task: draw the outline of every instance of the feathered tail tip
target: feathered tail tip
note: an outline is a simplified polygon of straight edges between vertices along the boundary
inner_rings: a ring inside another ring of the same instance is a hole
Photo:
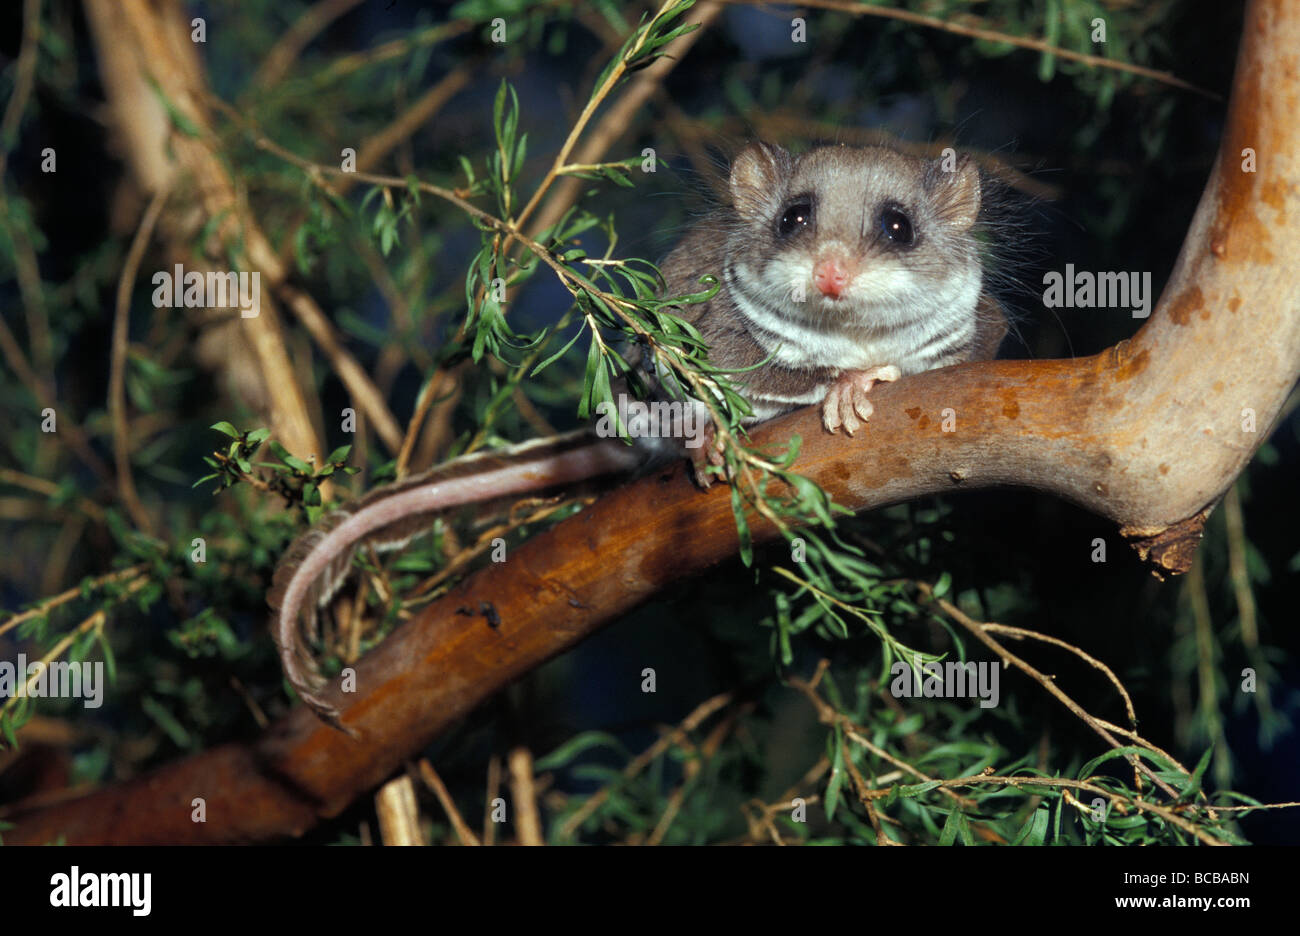
[[[307,530],[296,538],[277,566],[267,600],[272,609],[271,630],[278,649],[284,676],[301,700],[325,722],[349,734],[356,735],[341,723],[341,711],[318,694],[327,684],[311,651],[311,645],[319,638],[320,626],[319,605],[327,600],[340,585],[353,556],[354,549],[339,557],[307,586],[304,594],[295,597],[296,610],[285,606],[287,592],[299,568],[313,553],[328,533],[352,513],[344,508],[328,515],[318,526]]]
[[[604,457],[595,459],[587,476],[554,475],[554,484],[567,484],[595,476],[631,470],[639,459],[617,441],[596,441],[585,429],[571,433],[466,456],[375,489],[345,507],[333,511],[317,525],[301,534],[291,545],[276,570],[267,600],[275,612],[271,625],[286,678],[303,701],[324,720],[344,731],[339,710],[319,695],[326,683],[310,650],[319,635],[319,608],[328,602],[344,582],[358,548],[364,544],[381,552],[402,547],[414,536],[431,529],[435,517],[450,507],[493,499],[491,485],[481,491],[464,487],[459,494],[432,497],[424,496],[445,489],[436,483],[470,476],[489,477],[488,472],[513,466],[551,465],[564,454],[578,448],[599,444]],[[544,471],[536,477],[520,473],[528,490],[537,493],[550,486]]]
[[[301,699],[325,721],[348,732],[339,719],[339,709],[325,701],[318,693],[326,684],[310,648],[320,638],[320,611],[345,584],[355,556],[363,544],[381,553],[406,545],[414,536],[430,531],[438,511],[401,516],[355,534],[345,532],[341,542],[328,543],[328,539],[341,525],[375,503],[408,490],[430,484],[433,479],[454,477],[467,470],[463,464],[452,463],[373,490],[345,507],[335,510],[294,540],[276,568],[267,600],[274,611],[270,626],[278,648],[284,675]],[[468,456],[460,461],[475,464],[480,461]]]

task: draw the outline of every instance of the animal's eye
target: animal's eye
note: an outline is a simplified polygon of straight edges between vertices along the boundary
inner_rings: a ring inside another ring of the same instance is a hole
[[[782,236],[788,236],[811,223],[813,212],[813,207],[810,200],[801,199],[788,206],[777,225],[778,234]]]
[[[891,207],[885,207],[880,214],[879,221],[881,232],[886,239],[899,246],[911,246],[914,240],[914,234],[911,221],[905,213],[897,208]]]

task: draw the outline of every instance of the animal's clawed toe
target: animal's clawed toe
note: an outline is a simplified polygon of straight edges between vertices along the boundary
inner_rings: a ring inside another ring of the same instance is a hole
[[[726,461],[720,441],[717,436],[714,424],[710,422],[704,434],[702,444],[690,451],[690,459],[696,483],[703,489],[707,489],[717,477],[716,473],[709,471],[710,466],[721,468],[725,471]]]
[[[834,433],[842,426],[850,437],[863,423],[868,422],[875,408],[867,395],[876,383],[897,380],[901,375],[900,369],[892,364],[865,370],[844,372],[829,388],[822,404],[823,424],[828,431]]]

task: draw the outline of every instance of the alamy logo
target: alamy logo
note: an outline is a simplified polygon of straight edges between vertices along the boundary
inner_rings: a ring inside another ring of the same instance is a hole
[[[625,426],[629,438],[681,438],[688,449],[695,449],[703,444],[709,417],[705,408],[689,401],[656,401],[647,403],[619,394],[617,405],[608,401],[597,403],[596,412],[599,416],[595,427],[597,435],[603,438],[617,437],[619,423]]]
[[[103,703],[104,676],[104,663],[55,661],[48,663],[39,660],[29,663],[25,655],[20,653],[16,664],[8,661],[0,661],[0,698],[24,697],[43,698],[83,698],[85,708],[99,708]]]
[[[221,308],[239,307],[242,318],[256,318],[260,311],[260,272],[222,272],[210,271],[206,274],[198,271],[184,272],[182,264],[175,264],[174,272],[160,271],[153,275],[151,282],[156,288],[153,295],[154,307]]]
[[[80,873],[79,866],[73,865],[68,873],[55,873],[50,880],[51,885],[50,904],[54,907],[130,907],[134,916],[148,916],[151,910],[151,873]]]
[[[1133,318],[1148,318],[1151,308],[1152,292],[1150,272],[1104,272],[1076,271],[1073,265],[1067,263],[1064,274],[1053,270],[1045,274],[1043,280],[1045,287],[1043,301],[1046,308],[1131,308]]]
[[[1000,662],[966,662],[950,661],[946,663],[932,662],[922,664],[918,655],[911,665],[901,659],[891,666],[891,675],[895,677],[890,685],[890,692],[896,698],[979,698],[982,709],[996,707],[1000,697]]]

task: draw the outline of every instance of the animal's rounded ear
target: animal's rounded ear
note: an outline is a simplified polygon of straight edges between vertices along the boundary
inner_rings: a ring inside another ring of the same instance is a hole
[[[975,160],[967,154],[959,155],[950,150],[928,164],[926,172],[926,188],[930,190],[937,215],[962,232],[971,228],[977,219],[981,198],[981,184],[979,170]]]
[[[793,168],[793,157],[783,148],[774,144],[757,142],[747,145],[732,161],[730,176],[730,189],[734,205],[738,213],[747,220],[762,220],[775,210],[774,203],[779,202],[787,180]]]

